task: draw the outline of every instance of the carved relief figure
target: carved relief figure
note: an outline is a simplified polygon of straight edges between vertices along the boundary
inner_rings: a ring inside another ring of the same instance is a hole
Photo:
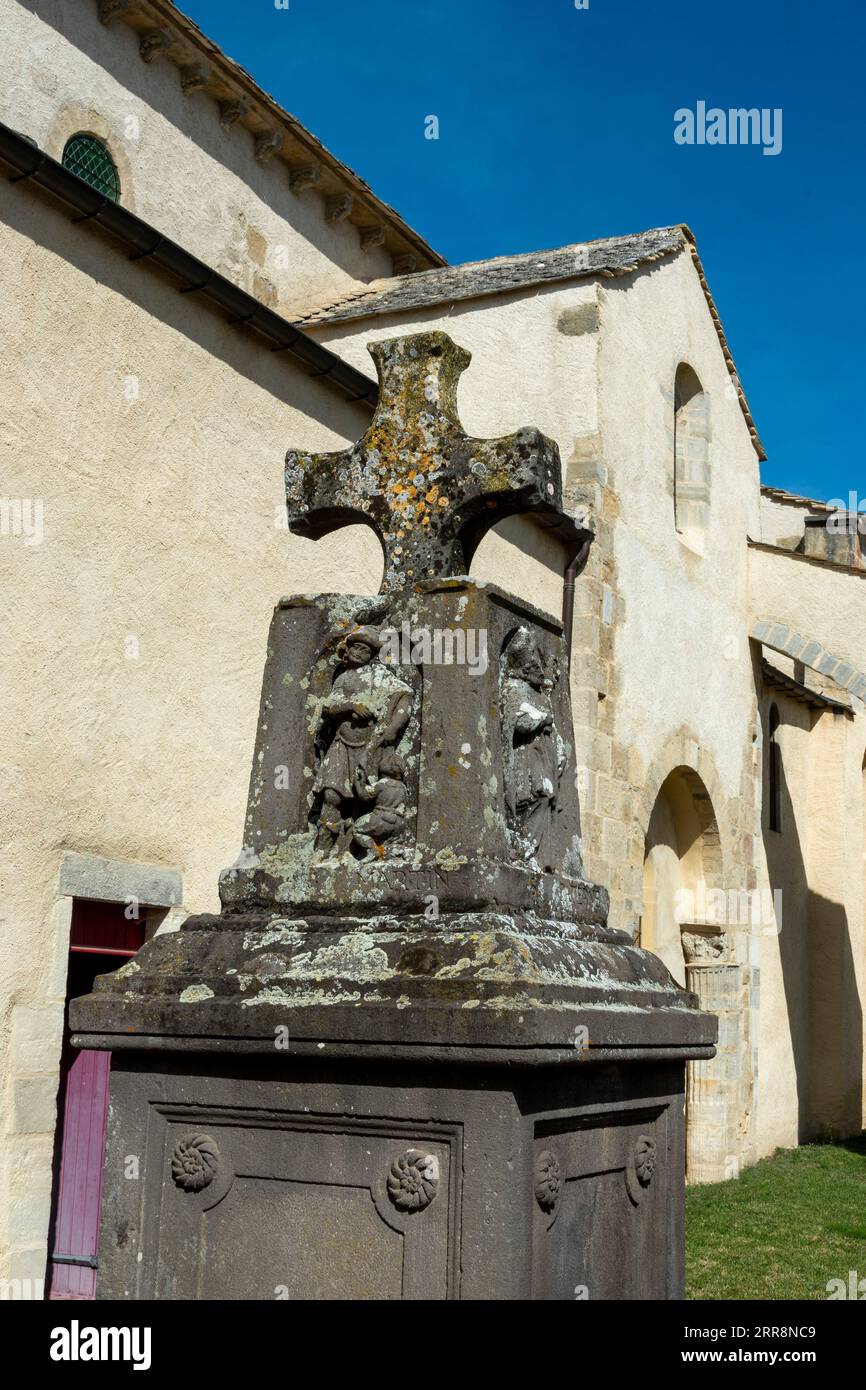
[[[504,651],[502,679],[502,714],[505,764],[505,800],[513,819],[513,846],[522,857],[530,859],[537,854],[550,823],[567,757],[567,747],[556,728],[550,695],[560,675],[555,662],[549,671],[537,642],[527,628],[520,627]]]
[[[382,643],[379,631],[370,625],[353,628],[340,643],[340,668],[322,708],[316,741],[321,753],[312,791],[322,796],[314,848],[325,856],[347,849],[358,802],[376,798],[376,809],[367,816],[378,816],[377,826],[390,819],[383,813],[395,810],[393,789],[368,792],[369,780],[379,778],[379,762],[386,749],[393,751],[409,720],[412,695],[411,688],[377,658]],[[378,796],[384,799],[379,811]]]
[[[682,945],[686,964],[704,961],[720,961],[726,953],[727,941],[724,933],[714,934],[684,931],[681,933]]]
[[[358,767],[356,775],[356,794],[361,801],[374,803],[373,809],[354,820],[352,832],[354,841],[368,852],[366,858],[371,859],[383,856],[383,841],[398,833],[405,823],[407,789],[403,780],[405,773],[403,761],[391,747],[382,747],[378,753],[376,778],[372,782],[370,768]]]

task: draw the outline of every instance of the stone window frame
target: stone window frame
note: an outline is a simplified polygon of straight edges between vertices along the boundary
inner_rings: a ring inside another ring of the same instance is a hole
[[[673,492],[675,529],[681,540],[692,549],[702,552],[704,537],[709,528],[711,499],[711,471],[710,448],[711,433],[709,396],[694,368],[684,359],[675,368],[673,398],[674,483]]]
[[[76,135],[88,135],[100,141],[106,148],[117,170],[120,188],[118,204],[131,212],[136,213],[133,167],[127,149],[134,146],[135,140],[125,135],[118,122],[109,119],[96,109],[76,103],[65,103],[56,112],[44,139],[43,149],[61,165],[66,143]]]

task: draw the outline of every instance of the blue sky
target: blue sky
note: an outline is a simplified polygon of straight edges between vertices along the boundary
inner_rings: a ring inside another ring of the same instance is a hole
[[[693,231],[767,454],[764,481],[819,498],[865,496],[863,350],[866,183],[864,179],[864,19],[856,0],[820,4],[797,0],[595,0],[579,11],[572,0],[292,0],[285,11],[269,0],[179,0],[182,9],[452,262],[537,249],[684,221]],[[782,108],[782,153],[765,156],[759,146],[675,144],[674,111],[701,101],[709,107]],[[425,116],[439,118],[439,140],[424,139]]]

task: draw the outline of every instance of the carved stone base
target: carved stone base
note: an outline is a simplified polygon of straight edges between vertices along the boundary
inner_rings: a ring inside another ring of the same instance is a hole
[[[214,1059],[172,1054],[119,1053],[114,1061],[97,1290],[99,1299],[667,1299],[683,1295],[683,1062],[593,1066],[575,1056],[557,1066],[408,1065],[331,1061],[325,1046],[316,1059]],[[130,1156],[140,1156],[139,1180],[128,1178]]]
[[[230,1038],[232,1051],[271,1055],[278,1035],[290,1038],[292,1056],[313,1055],[325,1045],[331,1055],[437,1060],[517,1060],[533,1049],[532,1062],[571,1060],[576,1046],[598,1061],[625,1056],[641,1058],[676,1047],[691,1058],[710,1058],[716,1034],[716,1019],[696,1012],[696,996],[678,988],[659,958],[633,945],[626,935],[599,925],[580,927],[528,916],[463,912],[435,920],[404,918],[292,920],[277,916],[190,917],[178,931],[153,937],[127,965],[95,981],[93,994],[72,1003],[72,1021],[82,1047],[126,1048],[147,1037],[149,1047],[221,1052]]]
[[[104,1186],[99,1298],[663,1298],[682,1297],[685,1062],[712,1056],[716,1026],[672,980],[661,961],[609,930],[478,913],[443,919],[292,922],[279,918],[189,918],[180,931],[151,939],[131,963],[97,981],[94,993],[71,1006],[76,1046],[113,1048],[111,1116]],[[130,1156],[139,1159],[138,1180],[128,1177]]]

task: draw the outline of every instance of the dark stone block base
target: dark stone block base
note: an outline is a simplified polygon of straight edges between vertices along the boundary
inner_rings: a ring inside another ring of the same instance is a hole
[[[115,1054],[99,1258],[99,1299],[666,1299],[683,1297],[683,1264],[684,1066],[680,1059],[642,1064],[590,1063],[579,1054],[557,1066],[396,1065],[329,1061],[325,1047],[320,1058],[220,1059],[178,1053],[122,1052]]]

